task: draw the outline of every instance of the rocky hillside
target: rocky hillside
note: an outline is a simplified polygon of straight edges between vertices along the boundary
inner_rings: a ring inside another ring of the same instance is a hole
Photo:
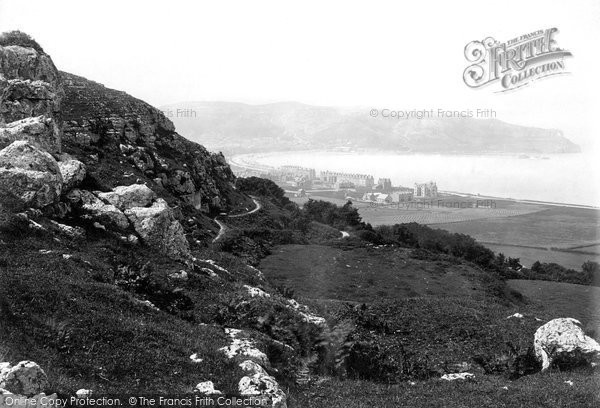
[[[362,149],[380,149],[409,152],[470,154],[527,153],[564,153],[579,152],[579,147],[566,138],[560,130],[535,128],[515,125],[496,120],[483,120],[470,118],[458,119],[442,119],[436,118],[399,120],[395,118],[370,117],[368,110],[345,111],[329,107],[310,106],[298,103],[276,103],[264,105],[249,105],[238,103],[214,102],[183,102],[161,107],[173,120],[179,129],[191,138],[213,148],[222,149],[229,154],[241,152],[338,148],[342,147]]]
[[[278,382],[292,380],[300,359],[310,353],[310,346],[326,321],[310,313],[307,307],[273,292],[260,272],[236,258],[213,249],[211,243],[216,234],[215,214],[249,207],[255,202],[235,189],[233,174],[221,154],[215,154],[177,134],[172,123],[159,111],[144,102],[81,77],[57,71],[50,57],[26,34],[16,32],[0,36],[0,316],[0,407],[15,396],[33,398],[23,406],[35,406],[34,400],[126,393],[134,391],[207,395],[225,393],[266,397],[272,407],[285,407],[286,395]],[[275,321],[268,323],[261,319],[266,315]]]

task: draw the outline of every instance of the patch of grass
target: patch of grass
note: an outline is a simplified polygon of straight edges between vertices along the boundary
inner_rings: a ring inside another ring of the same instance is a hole
[[[553,372],[524,377],[511,382],[505,378],[496,376],[477,376],[471,381],[457,381],[451,382],[440,380],[417,382],[413,386],[406,382],[394,385],[378,384],[365,381],[328,379],[292,393],[289,400],[289,407],[318,408],[344,408],[348,407],[359,408],[437,408],[441,407],[464,408],[511,408],[516,407],[539,408],[586,408],[600,405],[600,395],[597,391],[600,387],[600,377],[586,372]],[[569,385],[564,381],[573,381],[573,386]]]
[[[488,292],[493,285],[505,286],[502,282],[494,275],[444,255],[432,254],[436,260],[413,258],[413,250],[404,248],[365,246],[363,242],[355,246],[350,239],[339,240],[339,247],[316,245],[287,245],[274,248],[271,255],[261,261],[261,268],[269,280],[275,285],[284,285],[293,289],[300,298],[331,299],[341,301],[370,302],[375,299],[400,299],[422,296],[440,296],[481,297],[496,296]]]

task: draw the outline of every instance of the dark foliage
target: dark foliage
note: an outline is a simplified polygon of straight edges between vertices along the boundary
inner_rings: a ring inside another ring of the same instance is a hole
[[[41,54],[45,54],[43,49],[32,37],[27,34],[17,30],[7,32],[0,34],[0,46],[19,46],[23,47],[32,48]]]

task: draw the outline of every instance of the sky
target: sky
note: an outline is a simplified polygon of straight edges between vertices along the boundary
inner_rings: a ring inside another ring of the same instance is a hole
[[[316,105],[364,108],[367,115],[371,108],[399,110],[424,109],[495,109],[498,119],[524,125],[562,129],[567,137],[589,149],[597,150],[600,125],[594,116],[600,111],[599,78],[600,1],[511,1],[493,2],[471,1],[343,1],[225,0],[221,1],[53,0],[0,0],[0,31],[19,29],[32,35],[52,57],[58,68],[127,92],[156,106],[185,101],[234,101],[252,103],[295,101]],[[549,27],[559,28],[556,39],[559,46],[572,52],[573,56],[564,62],[570,74],[545,79],[513,92],[495,93],[489,88],[472,90],[463,83],[462,74],[468,64],[464,56],[464,47],[469,42],[491,36],[500,41]]]

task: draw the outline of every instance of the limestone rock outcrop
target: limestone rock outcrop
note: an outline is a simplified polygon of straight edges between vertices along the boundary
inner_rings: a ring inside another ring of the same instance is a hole
[[[163,253],[175,259],[179,259],[186,260],[191,258],[189,244],[186,238],[183,228],[177,219],[175,218],[173,210],[169,207],[165,200],[159,198],[149,207],[133,207],[125,210],[125,214],[132,224],[135,230],[146,244],[157,249]]]
[[[0,151],[0,202],[16,201],[25,207],[43,208],[58,201],[62,192],[63,178],[57,161],[48,153],[39,149],[27,141],[16,141]]]
[[[61,130],[62,124],[61,105],[64,95],[60,75],[50,57],[45,53],[33,48],[18,45],[0,46],[0,148],[15,140],[22,140],[13,138],[17,135],[52,153],[61,151]],[[36,126],[29,125],[28,131],[14,133],[10,128],[23,126],[22,120],[34,117],[39,118]],[[2,127],[9,130],[3,131]]]
[[[596,341],[585,334],[581,327],[581,323],[577,320],[572,318],[558,318],[550,321],[537,329],[534,336],[534,347],[536,358],[542,363],[542,370],[547,370],[551,365],[574,366],[589,363],[600,356],[600,344]]]
[[[111,188],[126,183],[122,172],[105,171],[108,165],[133,171],[136,177],[149,185],[156,184],[178,199],[191,205],[196,209],[207,208],[222,208],[235,199],[244,200],[232,187],[235,178],[223,155],[208,152],[204,147],[187,140],[175,132],[174,124],[159,110],[125,93],[109,89],[98,83],[61,71],[65,92],[63,105],[64,128],[64,147],[67,152],[84,152],[90,156],[100,154],[100,161],[86,161],[90,175],[100,174],[107,186]]]

